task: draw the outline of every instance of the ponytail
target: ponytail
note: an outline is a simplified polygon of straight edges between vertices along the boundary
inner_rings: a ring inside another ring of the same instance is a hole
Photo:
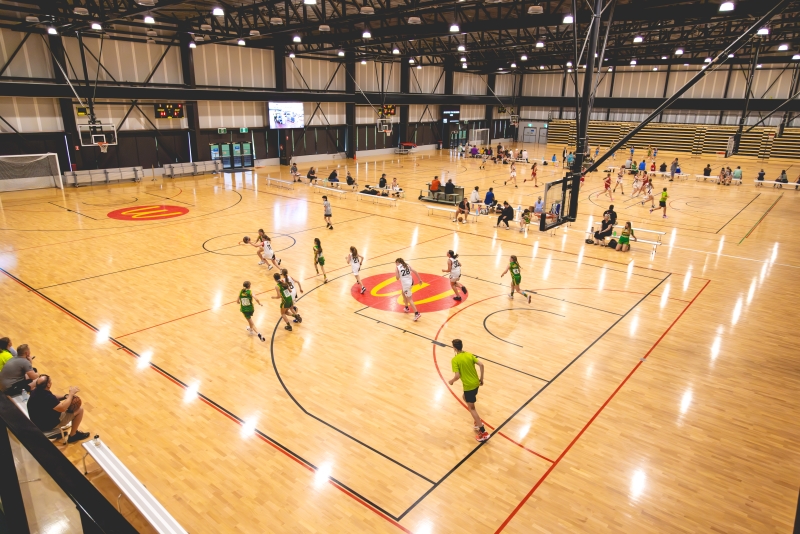
[[[319,254],[322,255],[323,251],[322,246],[321,248],[321,243],[319,238],[314,238],[314,242],[316,246],[317,246],[319,250]]]
[[[448,250],[448,256],[453,259],[454,259],[458,258],[458,254],[454,253],[454,251],[452,250]]]
[[[510,258],[512,262],[517,263],[518,263],[518,260],[516,256],[515,255],[511,255]]]
[[[405,269],[410,270],[406,262],[401,258],[397,258],[396,261],[396,263],[400,263]]]
[[[358,252],[356,248],[357,247],[351,246],[350,248],[350,252],[353,259],[357,259],[358,257]]]

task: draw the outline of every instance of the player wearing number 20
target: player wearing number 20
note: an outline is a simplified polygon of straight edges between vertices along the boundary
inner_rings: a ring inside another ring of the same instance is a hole
[[[396,258],[396,277],[401,283],[402,293],[402,297],[405,304],[405,311],[408,312],[410,306],[414,313],[414,321],[417,321],[421,315],[418,311],[414,302],[412,289],[414,275],[422,286],[422,280],[418,273],[413,269],[401,258]]]

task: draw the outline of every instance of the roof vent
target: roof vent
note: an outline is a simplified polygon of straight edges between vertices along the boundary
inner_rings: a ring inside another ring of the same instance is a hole
[[[88,16],[89,14],[89,10],[84,7],[75,7],[73,10],[74,14],[82,16]]]
[[[366,6],[361,7],[360,12],[360,14],[365,15],[373,15],[375,12],[374,8],[370,6]]]
[[[319,31],[322,32],[330,32],[331,30],[330,26],[325,24],[323,24],[319,26]]]
[[[418,25],[422,24],[421,18],[416,16],[413,16],[408,18],[408,24],[413,25]]]
[[[153,7],[157,4],[157,0],[134,0],[137,5],[149,7]]]
[[[273,17],[269,19],[269,23],[272,25],[283,25],[283,19],[279,17]]]

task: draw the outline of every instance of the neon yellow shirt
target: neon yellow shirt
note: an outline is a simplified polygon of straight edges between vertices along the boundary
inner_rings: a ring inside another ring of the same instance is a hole
[[[459,352],[451,361],[453,373],[459,373],[464,391],[469,391],[479,388],[480,382],[475,366],[477,362],[477,358],[474,354],[466,352]]]

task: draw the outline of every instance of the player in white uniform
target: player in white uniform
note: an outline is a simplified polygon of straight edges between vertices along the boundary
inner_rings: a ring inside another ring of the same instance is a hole
[[[516,179],[517,175],[516,169],[515,162],[512,161],[510,169],[510,176],[509,180],[505,182],[504,183],[505,186],[508,182],[508,181],[512,181],[513,182],[515,187],[518,187],[516,183]]]
[[[447,253],[448,263],[448,268],[441,272],[449,273],[450,285],[455,294],[453,299],[460,302],[462,298],[459,294],[459,288],[466,296],[467,292],[466,287],[462,284],[459,281],[461,274],[461,265],[458,259],[458,254],[455,254],[453,250],[449,250]]]
[[[405,304],[405,311],[408,312],[410,306],[414,313],[414,321],[417,321],[421,315],[418,311],[414,302],[412,289],[414,275],[422,286],[422,280],[418,273],[413,269],[401,258],[396,258],[396,278],[401,282],[402,294],[403,300]]]
[[[284,268],[285,269],[281,269],[281,274],[284,280],[289,287],[291,293],[293,304],[293,310],[298,313],[298,309],[296,303],[298,299],[298,289],[302,295],[303,291],[300,283],[296,281],[288,274],[288,270]],[[296,318],[294,322],[298,322]]]
[[[360,276],[360,271],[364,261],[364,257],[359,255],[356,247],[352,246],[350,248],[350,253],[346,257],[346,261],[351,265],[352,271],[358,283],[361,287],[361,295],[366,291],[366,288],[361,281]]]
[[[623,181],[624,175],[624,171],[621,169],[619,169],[618,172],[615,185],[612,192],[616,192],[616,188],[618,185],[621,189],[621,192],[624,196],[624,185]]]

